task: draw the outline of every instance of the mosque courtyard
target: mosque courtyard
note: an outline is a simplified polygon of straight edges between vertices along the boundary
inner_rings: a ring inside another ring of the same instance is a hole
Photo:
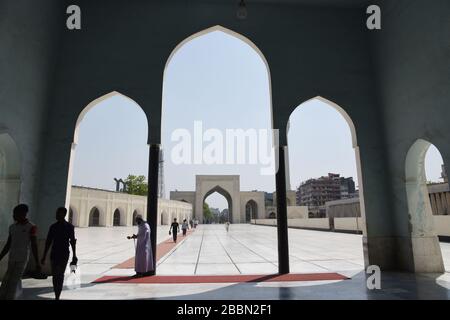
[[[230,300],[253,299],[425,299],[449,299],[450,273],[442,274],[416,274],[382,273],[382,290],[367,290],[361,235],[293,229],[289,229],[290,255],[291,274],[322,274],[337,273],[349,278],[348,280],[337,280],[225,283],[110,283],[92,283],[98,279],[106,276],[127,277],[133,275],[134,271],[129,263],[124,263],[134,256],[134,245],[132,240],[127,240],[126,236],[135,233],[135,227],[116,227],[112,228],[77,228],[76,233],[81,285],[74,287],[65,287],[61,299],[78,300],[132,299],[211,299]],[[277,273],[277,240],[276,228],[243,224],[232,224],[228,233],[223,225],[201,225],[184,239],[180,234],[178,244],[158,259],[157,276],[199,276],[220,275],[224,276],[251,275],[267,275]],[[23,299],[54,299],[50,276],[47,280],[23,279]],[[158,243],[169,243],[168,226],[159,226],[158,231]],[[450,243],[441,243],[446,269],[450,271]]]

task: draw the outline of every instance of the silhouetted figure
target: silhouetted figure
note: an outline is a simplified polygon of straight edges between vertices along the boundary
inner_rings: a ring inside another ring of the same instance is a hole
[[[135,277],[139,277],[151,275],[154,269],[153,262],[153,256],[151,244],[150,239],[151,232],[149,224],[145,221],[143,219],[141,215],[137,215],[135,219],[138,226],[138,231],[137,235],[129,236],[128,239],[137,239],[136,251],[135,256],[135,269],[136,273]]]
[[[39,263],[37,244],[37,227],[27,219],[28,206],[24,204],[20,204],[13,209],[13,216],[15,223],[10,226],[8,239],[0,255],[0,262],[9,251],[8,267],[0,288],[0,299],[14,300],[18,297],[22,288],[21,279],[25,271],[29,259],[30,247],[35,260],[36,268],[36,273],[41,273],[41,267]]]
[[[183,237],[186,236],[188,227],[189,227],[186,219],[184,219],[182,225],[182,229]]]
[[[41,262],[44,266],[48,251],[51,248],[50,260],[51,264],[53,286],[56,300],[59,300],[62,291],[64,280],[64,275],[70,255],[69,245],[71,246],[73,255],[71,265],[76,265],[78,260],[76,254],[76,242],[74,230],[74,226],[65,220],[67,213],[67,208],[61,207],[56,210],[56,223],[52,224],[49,229],[46,241],[44,254]]]
[[[190,224],[190,228],[193,229],[193,227],[194,223],[192,219],[190,219],[189,224]]]
[[[226,231],[228,232],[229,231],[230,223],[228,220],[225,224]]]
[[[177,235],[179,231],[180,228],[176,218],[174,218],[174,220],[170,227],[169,231],[169,235],[172,234],[173,240],[176,244],[177,240]]]

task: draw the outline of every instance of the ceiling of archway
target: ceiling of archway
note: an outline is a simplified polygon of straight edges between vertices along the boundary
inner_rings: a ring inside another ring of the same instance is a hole
[[[245,0],[246,5],[250,5],[253,3],[281,4],[301,5],[314,6],[332,7],[347,8],[361,8],[373,4],[373,1],[365,0]],[[215,0],[212,2],[217,3],[221,2],[224,3],[230,3],[230,0]]]

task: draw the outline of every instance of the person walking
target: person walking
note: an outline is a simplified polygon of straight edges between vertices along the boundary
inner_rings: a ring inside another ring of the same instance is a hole
[[[225,226],[227,233],[228,233],[230,225],[230,223],[228,220],[225,224]]]
[[[173,222],[170,227],[169,231],[169,235],[172,234],[173,240],[176,244],[177,240],[177,235],[179,231],[180,228],[176,218],[174,218]]]
[[[190,224],[190,228],[193,229],[193,227],[194,223],[192,219],[190,219],[189,224]]]
[[[9,253],[8,267],[1,284],[0,291],[0,300],[13,300],[19,298],[22,287],[21,279],[24,273],[29,260],[30,252],[30,247],[35,261],[36,269],[36,273],[41,273],[41,268],[39,260],[37,244],[37,227],[26,218],[29,210],[27,204],[20,204],[13,209],[13,218],[16,222],[10,226],[8,239],[0,255],[0,261]]]
[[[137,242],[135,254],[135,269],[136,273],[135,277],[150,276],[154,270],[153,259],[153,255],[152,248],[150,240],[151,230],[149,224],[145,221],[143,219],[141,215],[137,215],[135,219],[138,226],[138,233],[127,237],[129,239],[137,239]]]
[[[182,225],[182,229],[183,237],[185,237],[187,233],[187,231],[189,227],[186,219],[184,219]]]
[[[72,256],[73,254],[71,265],[76,265],[78,261],[76,254],[76,243],[74,227],[71,223],[67,222],[65,218],[67,214],[67,208],[61,207],[56,210],[56,223],[52,224],[49,229],[46,241],[44,254],[40,264],[45,265],[47,254],[51,246],[50,262],[51,262],[52,279],[55,296],[55,300],[60,300],[60,296],[63,288],[64,279],[64,275],[70,255],[69,244],[72,249]]]

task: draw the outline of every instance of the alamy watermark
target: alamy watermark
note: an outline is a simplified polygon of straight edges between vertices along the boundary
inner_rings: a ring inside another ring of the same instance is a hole
[[[66,13],[70,16],[68,16],[66,21],[66,25],[69,30],[81,30],[81,8],[77,5],[69,5],[66,10]],[[366,25],[369,30],[381,30],[381,8],[377,5],[371,5],[367,7],[366,13],[369,15],[366,22]]]
[[[260,175],[273,175],[277,170],[276,160],[278,156],[278,149],[272,146],[278,146],[278,130],[260,129],[230,129],[222,130],[211,128],[204,130],[202,121],[194,121],[194,126],[193,131],[183,128],[175,129],[171,135],[171,141],[176,144],[171,148],[170,154],[172,163],[178,165],[260,165]]]
[[[69,30],[80,30],[81,28],[81,9],[79,6],[75,5],[71,5],[67,7],[66,12],[69,16],[68,16],[66,21],[66,25]]]
[[[376,265],[372,265],[368,267],[366,272],[368,276],[367,279],[366,283],[368,290],[380,290],[381,288],[381,270],[379,266]]]
[[[369,30],[381,30],[381,8],[377,5],[372,5],[367,8],[366,13],[371,16],[369,16],[366,22],[366,25]]]

